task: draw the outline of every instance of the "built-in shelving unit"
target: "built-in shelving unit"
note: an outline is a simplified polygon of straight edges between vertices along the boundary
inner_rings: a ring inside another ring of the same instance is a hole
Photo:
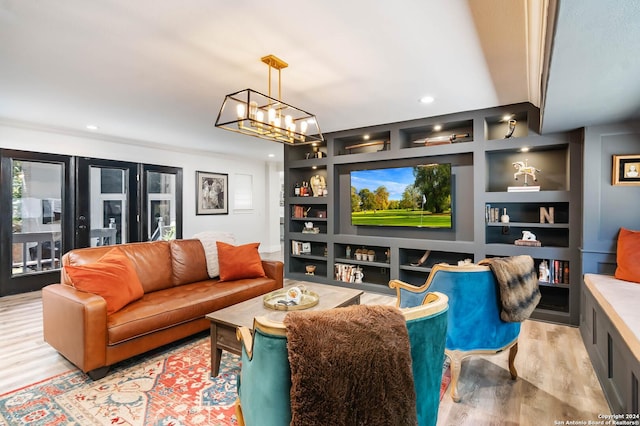
[[[546,265],[551,274],[539,282],[543,299],[534,314],[534,318],[577,325],[579,305],[578,293],[580,278],[578,245],[582,228],[580,210],[581,141],[579,135],[565,133],[543,136],[537,133],[539,111],[529,103],[494,108],[325,134],[326,142],[321,146],[286,146],[285,151],[285,209],[291,216],[285,223],[286,277],[391,294],[388,280],[398,279],[417,285],[424,284],[433,265],[439,263],[475,262],[488,257],[527,254],[533,256],[537,270]],[[413,166],[430,163],[450,163],[452,168],[452,229],[356,226],[351,223],[351,193],[350,174],[353,170]],[[305,196],[295,196],[295,186],[311,180],[315,176],[322,176],[327,190]],[[527,175],[527,189],[539,186],[536,191],[523,191],[525,174],[515,176],[517,161],[534,168],[535,177]],[[516,245],[516,240],[522,239],[524,230],[535,234],[541,246]],[[297,253],[292,243],[309,243],[310,252]],[[306,265],[316,265],[314,275],[306,275]],[[355,252],[367,250],[367,257],[358,259]],[[505,209],[509,219],[508,223],[500,221]],[[312,222],[312,231],[307,230],[308,222]]]

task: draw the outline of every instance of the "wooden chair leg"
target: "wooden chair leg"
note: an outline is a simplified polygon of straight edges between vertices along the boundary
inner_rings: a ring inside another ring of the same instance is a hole
[[[509,353],[509,369],[511,376],[512,380],[516,380],[518,376],[517,369],[516,371],[515,364],[515,358],[517,354],[518,350],[518,342],[517,342],[510,348]]]
[[[239,426],[245,426],[241,405],[239,398],[238,398],[235,403],[235,412],[238,425]]]
[[[451,389],[450,394],[454,402],[460,402],[461,399],[458,392],[458,381],[461,369],[461,358],[454,356],[449,355],[450,360],[451,376],[451,381],[450,385]]]

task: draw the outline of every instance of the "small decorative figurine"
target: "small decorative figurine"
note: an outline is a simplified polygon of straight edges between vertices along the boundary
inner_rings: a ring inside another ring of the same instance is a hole
[[[506,134],[505,133],[505,138],[511,138],[515,130],[517,122],[515,119],[510,119],[508,122],[508,130]]]
[[[519,161],[512,163],[514,167],[517,171],[514,174],[514,180],[518,180],[518,176],[524,175],[524,186],[528,186],[528,176],[532,176],[531,177],[535,183],[537,181],[536,172],[541,172],[541,170],[533,166],[528,166],[528,161],[526,158],[525,161]]]
[[[310,182],[311,187],[313,192],[313,196],[316,197],[323,196],[324,194],[324,188],[326,188],[326,182],[324,177],[320,175],[316,175],[311,177]]]

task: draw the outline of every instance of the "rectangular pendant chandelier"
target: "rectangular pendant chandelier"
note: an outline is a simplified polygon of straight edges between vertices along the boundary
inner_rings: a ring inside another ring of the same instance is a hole
[[[289,65],[271,54],[262,58],[262,62],[269,66],[269,94],[267,95],[251,89],[242,90],[226,96],[219,111],[215,126],[227,130],[272,141],[295,145],[311,144],[325,141],[324,140],[315,115],[286,103],[280,99],[281,89],[280,71]],[[278,99],[271,96],[271,68],[278,69]]]

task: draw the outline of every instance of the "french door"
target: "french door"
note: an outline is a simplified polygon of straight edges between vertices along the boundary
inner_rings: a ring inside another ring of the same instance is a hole
[[[59,280],[60,258],[73,244],[73,192],[72,188],[73,158],[68,156],[12,150],[0,149],[0,296],[37,290],[48,284]]]
[[[120,244],[140,241],[182,238],[182,168],[22,151],[0,149],[0,296],[38,290],[48,284],[60,281],[61,255],[74,248]]]
[[[76,166],[77,185],[76,192],[75,215],[76,226],[75,231],[75,248],[122,244],[130,242],[141,241],[141,232],[139,207],[141,203],[139,199],[140,194],[138,164],[127,162],[89,158],[78,158]]]

